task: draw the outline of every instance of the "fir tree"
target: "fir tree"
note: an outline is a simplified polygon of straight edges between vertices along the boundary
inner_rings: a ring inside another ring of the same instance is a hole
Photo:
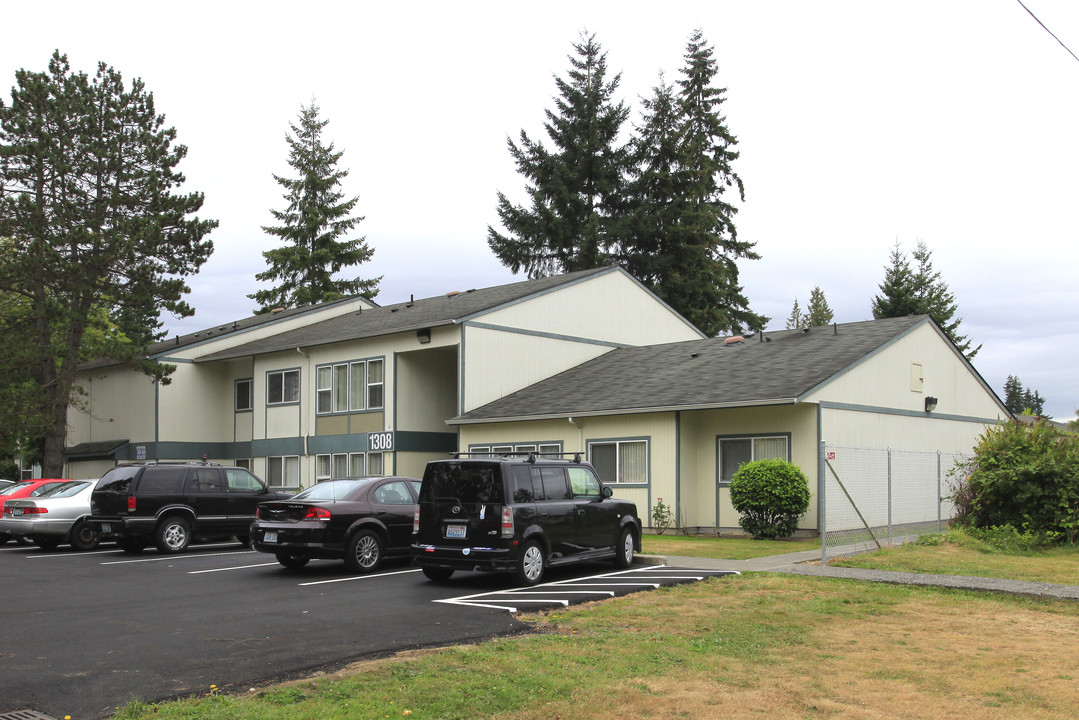
[[[501,262],[515,273],[523,270],[531,278],[596,267],[607,261],[610,249],[616,244],[616,225],[621,222],[628,150],[618,144],[619,134],[629,112],[623,103],[612,101],[621,76],[607,80],[606,55],[593,35],[582,33],[581,41],[573,46],[576,55],[569,55],[571,66],[566,78],[556,78],[557,96],[554,110],[547,110],[545,128],[552,145],[551,150],[521,131],[519,145],[506,139],[519,173],[525,178],[528,206],[515,204],[499,191],[497,210],[505,235],[488,226],[488,244]]]
[[[798,329],[806,326],[806,316],[801,309],[797,298],[795,298],[793,307],[791,313],[786,322],[786,329]]]
[[[119,72],[101,62],[94,77],[71,72],[67,57],[55,52],[46,72],[17,71],[10,107],[0,102],[0,238],[7,238],[0,253],[0,292],[16,314],[10,319],[19,336],[34,338],[24,354],[5,354],[3,360],[24,363],[24,386],[14,388],[27,404],[23,417],[41,420],[42,471],[46,477],[62,477],[68,406],[78,398],[74,380],[80,363],[103,356],[129,364],[161,381],[173,368],[145,360],[145,343],[153,332],[133,341],[108,316],[155,319],[163,309],[181,317],[194,313],[183,299],[186,276],[196,273],[213,250],[206,236],[218,223],[195,216],[204,201],[201,193],[175,194],[185,178],[176,169],[187,148],[174,144],[176,133],[155,110],[153,97],[137,77],[128,87]],[[11,390],[10,376],[0,381]]]
[[[816,286],[811,292],[806,314],[806,324],[811,327],[818,327],[830,324],[834,318],[834,314],[827,301],[820,287]]]
[[[934,269],[931,260],[932,253],[923,241],[918,241],[913,255],[917,265],[912,268],[910,261],[897,242],[891,252],[890,265],[885,268],[885,280],[878,286],[883,293],[873,298],[872,308],[874,318],[902,317],[910,315],[929,315],[969,361],[974,358],[982,345],[971,348],[971,341],[957,331],[962,320],[954,316],[959,308],[954,297],[938,271]]]
[[[680,188],[687,206],[681,219],[684,229],[679,240],[688,261],[679,265],[679,272],[663,297],[709,335],[727,331],[735,333],[763,328],[769,319],[752,312],[738,282],[737,260],[761,258],[753,249],[754,243],[738,240],[734,219],[737,209],[727,197],[728,191],[736,191],[738,200],[744,201],[744,184],[731,165],[739,156],[736,137],[728,129],[722,110],[726,90],[714,84],[718,69],[712,47],[706,44],[701,31],[697,29],[688,42],[678,87],[680,171],[688,176]]]
[[[346,199],[339,186],[349,171],[336,168],[344,151],[335,152],[333,143],[325,144],[322,131],[329,121],[320,119],[318,107],[313,100],[309,106],[300,108],[299,126],[290,123],[291,135],[285,135],[289,148],[289,163],[297,172],[297,178],[273,177],[285,189],[286,210],[270,210],[273,216],[281,225],[262,227],[267,233],[283,240],[286,245],[262,252],[269,268],[255,276],[260,281],[278,283],[273,288],[259,290],[248,296],[260,304],[259,314],[280,307],[288,308],[329,301],[352,295],[373,298],[377,293],[381,277],[370,279],[335,279],[336,273],[369,261],[375,253],[363,237],[343,239],[365,218],[351,215],[359,198]]]
[[[1013,375],[1009,375],[1004,385],[1004,404],[1007,410],[1014,415],[1021,414],[1024,408],[1024,401],[1023,399],[1024,389],[1018,377]]]

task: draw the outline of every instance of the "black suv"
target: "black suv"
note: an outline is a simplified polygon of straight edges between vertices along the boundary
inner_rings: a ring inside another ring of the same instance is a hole
[[[612,490],[602,484],[590,463],[574,460],[550,459],[532,453],[526,456],[460,457],[428,463],[423,478],[413,528],[412,559],[430,580],[447,581],[456,569],[513,572],[523,586],[540,582],[546,567],[587,560],[612,559],[618,567],[629,567],[635,550],[640,551],[641,523],[634,503],[612,498]]]
[[[136,553],[152,542],[161,553],[178,553],[185,550],[193,537],[234,536],[245,542],[259,502],[288,498],[291,494],[269,491],[260,479],[244,468],[222,466],[215,463],[151,463],[118,466],[105,473],[92,493],[90,522],[100,530],[103,539],[115,539],[125,551]]]

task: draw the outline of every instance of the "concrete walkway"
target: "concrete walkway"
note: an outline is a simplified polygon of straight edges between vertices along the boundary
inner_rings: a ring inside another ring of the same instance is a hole
[[[820,550],[814,550],[742,560],[736,560],[675,556],[637,555],[640,561],[677,567],[744,572],[780,572],[792,574],[863,580],[907,585],[944,587],[957,589],[1005,593],[1032,597],[1079,600],[1079,586],[1009,580],[994,578],[928,574],[827,566],[812,563],[821,559]]]

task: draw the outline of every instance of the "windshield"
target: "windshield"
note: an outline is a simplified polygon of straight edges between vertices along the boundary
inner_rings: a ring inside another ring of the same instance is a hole
[[[467,461],[457,462],[431,463],[427,467],[421,489],[421,501],[434,501],[440,499],[453,499],[463,503],[503,503],[503,495],[500,470],[498,463],[480,463]]]
[[[370,481],[364,480],[339,480],[335,481],[326,481],[307,488],[291,498],[290,501],[295,500],[343,500],[354,491]]]
[[[48,486],[47,489],[38,497],[45,498],[52,498],[69,497],[78,493],[91,484],[89,481],[72,481]]]

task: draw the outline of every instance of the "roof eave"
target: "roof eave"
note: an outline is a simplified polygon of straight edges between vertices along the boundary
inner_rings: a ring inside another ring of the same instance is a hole
[[[511,422],[554,420],[569,418],[598,417],[617,415],[650,414],[667,412],[707,410],[782,405],[792,405],[798,402],[798,398],[775,398],[771,399],[732,402],[728,403],[706,403],[687,405],[655,406],[634,408],[623,408],[607,410],[570,411],[520,416],[477,418],[466,418],[458,417],[445,421],[449,425],[472,425]]]

